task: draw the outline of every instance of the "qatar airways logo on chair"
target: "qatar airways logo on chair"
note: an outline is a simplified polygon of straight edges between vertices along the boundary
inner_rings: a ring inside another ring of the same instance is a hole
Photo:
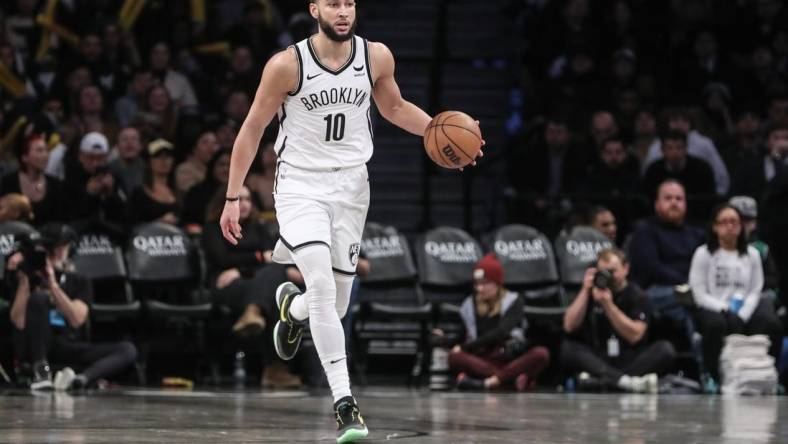
[[[527,240],[497,240],[494,245],[496,254],[511,261],[516,261],[520,262],[542,260],[547,259],[547,253],[542,239],[537,239]]]
[[[571,255],[576,257],[580,262],[592,262],[596,260],[599,252],[605,249],[613,247],[612,243],[608,241],[588,241],[568,240],[565,246],[567,252]]]
[[[362,240],[362,249],[365,255],[369,259],[373,259],[393,257],[399,257],[405,254],[399,238],[398,236],[381,236]]]
[[[450,242],[429,241],[425,243],[425,252],[430,256],[436,257],[440,261],[444,263],[475,263],[480,259],[474,242]]]
[[[77,250],[77,255],[112,255],[114,251],[114,247],[108,236],[104,235],[85,235],[80,238]]]
[[[187,251],[184,238],[180,235],[163,235],[143,236],[139,235],[133,239],[133,246],[138,250],[143,252],[148,255],[153,257],[170,256],[187,256]]]

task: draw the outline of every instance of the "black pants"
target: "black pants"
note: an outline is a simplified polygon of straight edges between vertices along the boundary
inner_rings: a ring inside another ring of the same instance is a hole
[[[741,318],[730,312],[720,313],[698,308],[693,314],[697,328],[703,338],[702,343],[705,367],[715,379],[719,379],[719,359],[723,345],[724,336],[735,334],[753,335],[758,334],[767,335],[772,343],[768,353],[778,361],[782,343],[783,329],[770,300],[763,297],[748,322],[744,322]]]
[[[586,372],[601,379],[606,385],[615,386],[617,381],[624,375],[641,376],[650,373],[663,373],[671,368],[676,355],[676,351],[670,342],[663,340],[628,350],[624,350],[620,358],[613,360],[596,352],[591,346],[571,339],[566,339],[562,342],[561,353],[561,362],[564,367],[573,372]]]
[[[73,366],[90,381],[113,375],[123,370],[136,360],[138,349],[130,342],[95,344],[79,340],[73,337],[64,329],[52,327],[49,322],[49,312],[52,307],[49,301],[48,293],[38,291],[32,293],[28,302],[26,317],[26,325],[24,330],[15,329],[15,343],[17,347],[17,355],[22,359],[26,358],[33,362],[47,360],[54,364]]]
[[[273,340],[273,329],[279,318],[279,311],[276,304],[276,290],[280,284],[287,281],[287,270],[288,266],[279,264],[268,264],[249,278],[239,278],[223,289],[213,289],[214,302],[228,307],[235,317],[241,314],[248,304],[253,304],[258,306],[265,321],[265,328],[259,341],[254,342],[261,349],[263,364],[265,366],[279,359],[275,351]],[[288,363],[292,371],[297,372],[308,386],[321,386],[325,384],[325,379],[319,359],[313,346],[303,346],[293,360]]]

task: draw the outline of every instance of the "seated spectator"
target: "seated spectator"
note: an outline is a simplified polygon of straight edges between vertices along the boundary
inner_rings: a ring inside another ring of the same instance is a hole
[[[587,219],[590,226],[602,233],[615,243],[617,239],[617,227],[615,215],[607,208],[600,206],[594,206],[589,210]]]
[[[674,328],[682,330],[681,335],[686,339],[691,338],[694,329],[687,313],[678,303],[674,294],[674,286],[687,283],[691,259],[696,248],[704,242],[704,235],[702,230],[685,223],[687,209],[684,188],[677,180],[669,179],[659,186],[655,205],[655,216],[646,220],[637,227],[633,233],[629,247],[633,280],[648,293],[653,308],[666,318],[675,323]]]
[[[738,164],[734,172],[732,191],[735,195],[746,195],[758,199],[762,198],[768,184],[776,175],[781,165],[788,164],[788,126],[780,125],[772,125],[768,130],[766,138],[766,148],[761,155],[749,158]]]
[[[116,157],[109,162],[108,166],[111,172],[120,180],[120,184],[125,192],[129,193],[137,187],[142,185],[145,168],[145,163],[140,156],[142,152],[143,147],[140,133],[136,128],[129,126],[122,129],[119,134],[116,149],[110,156]]]
[[[250,173],[246,180],[247,185],[261,200],[263,217],[270,222],[275,222],[273,191],[276,173],[276,153],[274,147],[273,142],[267,142],[263,147],[260,154],[259,171],[254,171]]]
[[[572,372],[587,372],[605,387],[634,392],[657,392],[657,374],[670,369],[675,358],[675,350],[669,342],[664,340],[651,343],[647,341],[647,332],[652,315],[648,297],[639,286],[628,281],[629,265],[623,252],[616,249],[607,249],[599,253],[596,266],[588,269],[585,274],[582,288],[564,314],[563,329],[569,336],[563,340],[561,351],[561,364]]]
[[[712,171],[713,190],[719,195],[725,195],[730,187],[730,176],[724,163],[717,149],[712,141],[693,128],[691,116],[686,109],[674,109],[667,112],[667,126],[669,132],[677,132],[683,134],[688,154],[704,162]],[[651,145],[644,167],[647,170],[654,163],[664,156],[664,151],[659,144]],[[688,187],[688,194],[695,194]]]
[[[611,138],[602,142],[599,154],[599,162],[588,172],[586,186],[583,191],[595,197],[599,196],[603,198],[619,198],[623,196],[637,193],[640,188],[639,168],[634,158],[629,155],[622,140],[617,138]]]
[[[719,381],[719,363],[724,337],[731,334],[763,334],[768,336],[771,342],[769,354],[778,360],[782,346],[782,328],[770,300],[761,296],[764,280],[760,256],[757,250],[748,246],[739,211],[725,203],[714,211],[708,235],[708,242],[696,250],[692,259],[689,281],[697,308],[692,315],[702,337],[703,354],[705,367],[715,381]]]
[[[107,158],[109,151],[109,145],[106,137],[102,133],[93,132],[85,135],[80,142],[77,163],[67,165],[65,182],[66,188],[74,200],[70,209],[71,220],[98,220],[118,225],[124,225],[126,216],[125,208],[126,202],[125,194],[120,188],[116,179],[109,170],[107,166]]]
[[[777,266],[780,280],[779,288],[783,289],[779,295],[783,306],[788,307],[788,282],[788,230],[785,229],[788,225],[788,162],[784,162],[766,188],[761,206],[761,230],[765,241],[769,244]]]
[[[27,197],[18,193],[10,193],[0,197],[0,222],[15,221],[24,222],[30,224],[32,223],[34,216],[31,203]]]
[[[643,187],[646,194],[652,198],[656,195],[657,187],[667,179],[676,179],[683,184],[687,194],[691,196],[707,196],[715,194],[715,188],[713,172],[705,162],[693,156],[688,154],[686,137],[683,133],[672,131],[663,137],[661,148],[663,156],[648,167],[644,179]]]
[[[98,86],[90,84],[81,88],[78,93],[77,105],[75,111],[62,130],[64,141],[70,146],[87,134],[91,132],[96,132],[101,133],[114,140],[117,134],[118,129],[117,125],[113,120],[105,105],[105,99],[101,90]]]
[[[3,194],[16,193],[26,196],[32,206],[35,225],[41,225],[53,221],[61,221],[67,219],[67,213],[69,197],[65,190],[63,182],[45,173],[49,155],[43,134],[33,134],[26,139],[19,156],[20,170],[4,175],[0,181],[0,189]]]
[[[36,271],[20,271],[20,261],[27,259],[17,252],[8,259],[8,269],[16,271],[12,291],[14,295],[10,316],[15,329],[14,333],[17,358],[33,364],[32,390],[79,390],[88,387],[99,379],[114,375],[126,368],[135,361],[137,353],[135,346],[128,342],[109,344],[96,344],[85,341],[84,328],[88,319],[92,294],[92,287],[88,279],[76,273],[66,271],[71,243],[76,241],[76,234],[67,226],[59,224],[48,224],[40,230],[46,250],[46,263],[44,268]],[[49,362],[79,367],[79,374],[70,368],[65,368],[56,375],[53,386]]]
[[[762,145],[762,135],[761,118],[755,109],[746,108],[739,112],[734,122],[733,138],[732,145],[728,151],[727,149],[726,163],[732,175],[732,184],[731,193],[735,193],[736,179],[735,175],[737,166],[741,163],[753,158],[760,158],[760,148]]]
[[[214,154],[219,148],[218,142],[215,134],[210,131],[205,131],[199,135],[193,148],[186,160],[178,165],[175,170],[176,189],[181,195],[187,192],[191,187],[204,180],[208,164]]]
[[[223,149],[214,153],[209,162],[207,168],[208,172],[204,180],[191,188],[184,197],[181,224],[185,226],[187,231],[191,233],[197,233],[201,232],[201,227],[206,221],[206,211],[207,205],[216,193],[217,191],[226,187],[229,177],[229,170],[231,149]]]
[[[640,166],[640,175],[643,176],[648,166],[646,162],[648,154],[652,149],[660,150],[661,141],[658,136],[657,121],[653,112],[647,109],[642,109],[635,114],[633,130],[634,134],[634,139],[631,148],[632,153],[638,161]]]
[[[142,109],[138,110],[137,114],[133,121],[134,126],[138,127],[145,139],[150,140],[158,137],[162,137],[169,140],[174,140],[178,126],[179,113],[172,100],[167,89],[161,85],[154,85],[147,91]]]
[[[225,202],[224,190],[219,190],[211,200],[208,211],[208,222],[204,225],[201,239],[208,263],[208,273],[212,296],[216,304],[229,308],[235,321],[232,327],[233,334],[245,337],[262,335],[259,343],[262,348],[265,371],[265,382],[275,386],[286,387],[300,386],[302,380],[290,371],[301,366],[299,374],[309,379],[314,369],[309,369],[310,363],[320,366],[319,361],[313,363],[308,357],[313,351],[295,359],[300,362],[291,368],[285,367],[275,353],[273,341],[273,328],[279,318],[275,297],[277,286],[288,281],[303,285],[303,278],[297,268],[273,263],[272,254],[274,242],[265,224],[260,221],[258,213],[253,205],[249,188],[243,187],[239,194],[239,222],[245,234],[234,247],[224,239],[218,221]]]
[[[146,166],[143,185],[134,190],[129,200],[129,215],[132,224],[137,224],[156,221],[177,225],[180,212],[180,205],[175,191],[173,170],[174,162],[174,146],[164,139],[158,139],[148,144]]]
[[[779,288],[779,276],[773,253],[772,255],[768,244],[760,238],[758,226],[758,204],[756,200],[748,196],[734,196],[729,199],[728,203],[739,212],[741,219],[743,232],[750,247],[754,248],[759,253],[764,273],[764,292],[776,296]]]
[[[504,286],[504,271],[502,265],[492,254],[487,254],[474,268],[474,294],[465,299],[460,309],[460,313],[464,328],[464,342],[454,346],[449,355],[449,366],[451,371],[457,374],[457,386],[461,389],[494,389],[513,384],[519,392],[535,387],[536,378],[549,363],[549,353],[546,348],[540,346],[528,348],[525,341],[521,327],[523,316],[523,301],[516,292],[508,291]]]
[[[115,102],[115,115],[120,125],[125,127],[131,125],[139,110],[143,108],[146,99],[147,93],[154,84],[155,80],[152,74],[149,70],[141,68],[137,68],[133,73],[127,89],[127,93]]]
[[[151,48],[150,55],[150,66],[154,76],[159,78],[168,93],[167,97],[171,99],[176,108],[185,108],[196,107],[198,104],[194,89],[188,78],[179,72],[175,71],[171,66],[170,50],[168,45],[163,42],[158,42]]]

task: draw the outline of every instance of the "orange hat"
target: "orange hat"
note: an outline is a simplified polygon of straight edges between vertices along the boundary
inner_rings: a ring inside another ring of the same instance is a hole
[[[484,279],[492,281],[501,286],[504,284],[504,270],[501,264],[493,253],[489,253],[482,258],[475,266],[473,276],[474,280],[480,280]]]

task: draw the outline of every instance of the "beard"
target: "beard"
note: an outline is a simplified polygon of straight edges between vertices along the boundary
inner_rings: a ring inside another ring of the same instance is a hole
[[[347,33],[343,35],[338,34],[333,28],[331,24],[323,20],[319,14],[318,16],[318,23],[320,27],[329,39],[335,42],[344,42],[349,40],[354,37],[355,30],[356,28],[357,20],[354,20],[351,24]]]

